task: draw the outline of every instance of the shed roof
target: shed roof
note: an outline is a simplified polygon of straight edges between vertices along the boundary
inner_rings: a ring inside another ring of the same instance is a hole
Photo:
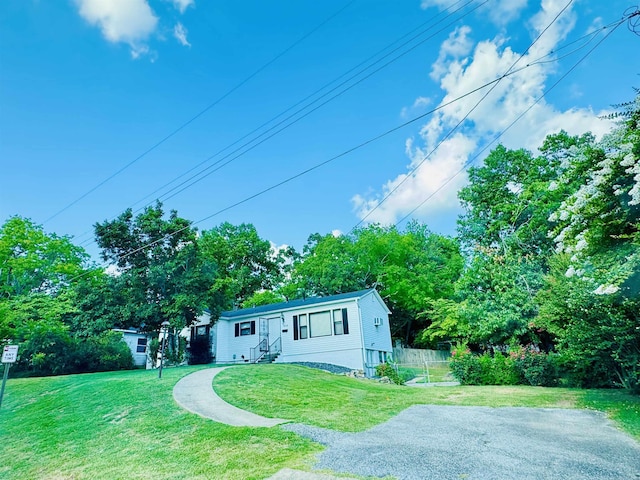
[[[250,316],[275,312],[301,307],[337,301],[361,298],[376,289],[367,289],[358,291],[322,297],[312,297],[304,299],[299,299],[290,301],[244,309],[222,312],[221,318],[235,318],[245,316]]]

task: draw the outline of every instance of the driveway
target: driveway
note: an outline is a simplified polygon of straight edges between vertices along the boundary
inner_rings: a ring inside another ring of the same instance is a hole
[[[497,480],[528,479],[570,479],[625,480],[640,479],[640,445],[630,437],[614,428],[604,415],[598,412],[579,410],[437,406],[417,405],[409,408],[387,422],[361,433],[340,433],[300,424],[288,424],[280,427],[308,437],[326,445],[326,450],[319,454],[315,469],[329,469],[337,473],[377,477],[391,476],[402,480],[431,479],[486,479]]]

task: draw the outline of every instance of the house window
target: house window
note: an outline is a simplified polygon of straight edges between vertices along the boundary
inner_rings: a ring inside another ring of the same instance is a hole
[[[347,315],[347,308],[314,312],[307,314],[293,315],[293,338],[294,340],[325,336],[349,334],[349,329]]]
[[[146,353],[147,342],[147,338],[138,338],[137,341],[136,353]]]
[[[235,324],[235,337],[242,336],[255,335],[255,321],[248,321],[246,322],[240,322]]]
[[[321,312],[310,313],[309,315],[310,337],[330,336],[332,332],[331,311],[325,311]]]
[[[381,351],[379,351],[379,363],[385,363],[387,360],[387,352]]]
[[[207,334],[207,326],[199,326],[197,327],[196,328],[196,335],[199,336],[206,336]]]
[[[308,330],[307,315],[303,314],[299,316],[299,337],[300,339],[304,339],[308,338]]]
[[[349,333],[348,321],[347,316],[347,309],[345,308],[333,310],[333,329],[334,335],[341,335]]]

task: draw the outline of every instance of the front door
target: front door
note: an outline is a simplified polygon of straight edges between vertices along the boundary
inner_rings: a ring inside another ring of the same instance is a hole
[[[259,333],[260,339],[259,337],[260,343],[260,352],[269,352],[269,318],[260,318]]]

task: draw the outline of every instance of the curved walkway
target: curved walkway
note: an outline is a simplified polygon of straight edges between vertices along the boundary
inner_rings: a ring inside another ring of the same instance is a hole
[[[290,421],[282,419],[263,417],[230,405],[219,397],[213,389],[212,382],[214,377],[227,367],[218,367],[198,371],[186,376],[177,382],[173,390],[173,397],[180,406],[191,412],[214,421],[233,426],[266,427],[272,427]]]

